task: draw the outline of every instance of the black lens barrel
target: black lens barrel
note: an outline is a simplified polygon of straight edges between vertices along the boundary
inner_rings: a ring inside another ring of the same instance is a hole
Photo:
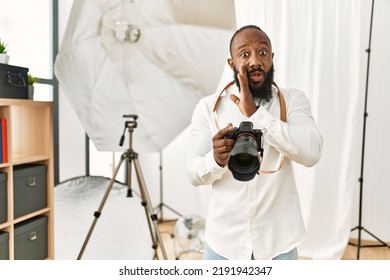
[[[232,174],[235,179],[241,181],[247,181],[252,180],[259,170],[260,168],[260,162],[258,152],[258,148],[255,136],[247,133],[238,136],[230,156],[228,163],[228,167]]]

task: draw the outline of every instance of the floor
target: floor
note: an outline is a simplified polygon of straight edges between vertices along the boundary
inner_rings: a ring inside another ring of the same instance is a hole
[[[167,256],[169,260],[174,259],[186,259],[195,260],[202,259],[202,255],[201,252],[187,252],[180,250],[174,240],[173,236],[173,232],[175,225],[176,221],[172,220],[173,221],[165,221],[159,224],[159,228],[163,242],[165,251]],[[390,260],[390,247],[361,247],[359,259],[362,260]],[[342,260],[357,260],[357,247],[352,245],[347,245]],[[369,245],[378,244],[373,242],[367,241],[362,241],[362,246]],[[163,257],[160,250],[158,250],[158,257],[163,260]],[[351,240],[352,244],[356,244],[356,240]]]
[[[176,220],[171,220],[169,221],[165,221],[159,224],[159,228],[162,238],[164,247],[168,260],[202,260],[202,253],[199,251],[187,251],[180,246],[176,241],[174,237],[174,231]],[[158,251],[158,259],[164,259],[160,249]]]
[[[383,247],[385,246],[377,247],[363,247],[366,245],[382,245],[375,242],[370,241],[366,241],[362,240],[362,246],[364,246],[360,248],[360,254],[359,259],[364,260],[390,260],[390,251],[389,247]],[[347,246],[342,259],[345,260],[356,260],[357,258],[357,246],[348,245]],[[352,239],[349,241],[354,244],[357,244],[356,240]]]
[[[144,209],[136,198],[127,198],[127,189],[119,184],[114,184],[105,208],[85,252],[81,259],[133,260],[150,259],[157,254],[162,260],[161,249],[154,250],[151,245],[150,238],[145,238],[145,235],[150,235]],[[81,246],[86,239],[86,235],[94,218],[93,214],[98,207],[107,188],[107,179],[103,178],[90,177],[77,179],[61,184],[55,188],[55,233],[55,259],[64,260],[76,259],[80,252]],[[161,236],[168,259],[202,259],[200,249],[188,251],[184,247],[188,247],[187,238],[178,239],[173,237],[176,221],[172,220],[159,223]],[[360,248],[360,260],[390,260],[390,249],[385,247]],[[357,256],[357,250],[355,246],[347,245],[342,260],[355,260]]]

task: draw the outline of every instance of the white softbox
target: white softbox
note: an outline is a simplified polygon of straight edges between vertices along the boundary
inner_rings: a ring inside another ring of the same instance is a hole
[[[143,151],[160,151],[180,133],[189,124],[193,109],[200,98],[215,91],[226,63],[229,41],[235,29],[234,0],[136,0],[130,1],[110,0],[76,0],[73,5],[61,47],[55,62],[55,74],[62,90],[69,100],[88,135],[99,151],[120,151],[127,147],[119,147],[119,141],[124,129],[124,115],[133,114],[138,115],[138,127],[135,131],[134,142],[137,149]]]

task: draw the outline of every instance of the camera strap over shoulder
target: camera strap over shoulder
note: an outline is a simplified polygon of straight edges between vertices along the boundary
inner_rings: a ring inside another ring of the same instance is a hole
[[[278,92],[279,101],[280,107],[280,118],[283,122],[287,122],[287,114],[286,103],[283,95],[279,88],[275,82],[271,82],[276,88]],[[217,108],[222,94],[231,86],[236,82],[232,81],[231,81],[224,87],[218,96],[215,102],[213,109],[214,118],[214,122],[218,130],[220,130],[219,124],[218,121]],[[274,173],[278,171],[282,168],[285,159],[284,155],[280,153],[281,157],[279,167],[275,170],[259,170],[258,173],[261,174],[270,174]]]
[[[277,88],[278,92],[280,107],[280,118],[283,122],[287,122],[287,112],[285,100],[283,95],[279,88],[275,82],[273,82],[273,85]],[[279,167],[275,170],[259,170],[258,174],[270,174],[274,173],[278,171],[282,168],[283,165],[285,160],[285,156],[281,153],[280,154],[280,160]]]
[[[275,82],[272,82],[272,83],[276,88],[278,90],[278,94],[280,106],[280,118],[283,122],[287,122],[287,113],[285,100],[283,95],[279,88]],[[220,100],[222,94],[231,86],[236,82],[232,81],[231,81],[224,87],[218,96],[214,104],[213,111],[215,118],[214,117],[215,123],[217,128],[220,129],[219,126],[217,116],[217,110],[218,104]]]

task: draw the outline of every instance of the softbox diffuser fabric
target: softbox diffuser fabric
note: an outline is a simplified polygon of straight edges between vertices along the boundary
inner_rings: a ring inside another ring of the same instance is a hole
[[[134,145],[138,150],[151,152],[159,151],[175,138],[189,124],[193,109],[200,98],[214,92],[218,84],[228,56],[228,45],[235,28],[234,0],[195,0],[157,0],[129,1],[79,0],[74,2],[60,50],[55,62],[55,74],[59,82],[60,89],[65,93],[88,135],[99,151],[122,151],[127,145],[119,147],[119,139],[123,132],[125,120],[122,115],[134,114],[138,115],[138,125],[134,135]]]

